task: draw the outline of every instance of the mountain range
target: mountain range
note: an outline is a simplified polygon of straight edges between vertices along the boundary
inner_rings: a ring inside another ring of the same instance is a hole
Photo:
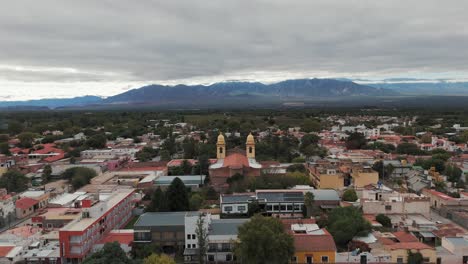
[[[171,86],[154,84],[127,91],[123,93],[105,98],[94,96],[89,96],[61,99],[45,99],[25,101],[16,101],[0,102],[0,107],[9,108],[22,106],[58,108],[69,107],[94,107],[140,105],[173,106],[192,107],[198,106],[233,105],[251,105],[260,104],[316,100],[321,98],[328,99],[393,96],[398,96],[400,93],[389,89],[358,84],[351,81],[330,79],[294,79],[271,84],[265,84],[258,82],[222,82],[209,85],[179,85]]]

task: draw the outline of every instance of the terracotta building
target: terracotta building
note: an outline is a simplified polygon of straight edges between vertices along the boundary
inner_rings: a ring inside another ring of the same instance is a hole
[[[227,179],[235,174],[239,174],[245,177],[255,177],[261,175],[262,165],[255,160],[255,141],[253,135],[249,134],[246,141],[246,150],[236,148],[226,151],[226,145],[224,137],[221,133],[217,140],[217,161],[209,167],[210,177],[211,183],[216,190],[221,191],[226,190],[228,186]]]

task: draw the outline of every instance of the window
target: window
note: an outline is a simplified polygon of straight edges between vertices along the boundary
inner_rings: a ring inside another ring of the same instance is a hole
[[[238,211],[245,211],[246,210],[246,206],[238,206]]]
[[[267,211],[271,211],[272,210],[272,206],[271,205],[267,205],[266,208]]]
[[[226,212],[231,212],[233,210],[232,206],[225,206],[224,208]]]
[[[251,154],[253,151],[252,147],[249,147],[249,153]]]
[[[214,261],[214,255],[208,255],[208,261]]]
[[[397,263],[399,264],[403,264],[404,262],[403,261],[403,257],[398,257],[397,259]]]
[[[385,205],[385,210],[392,210],[392,206],[390,205]]]
[[[191,235],[189,234],[187,234],[187,239],[190,239],[191,237]]]
[[[292,264],[293,263],[296,263],[297,261],[297,257],[295,256],[294,255],[291,259]]]
[[[438,257],[436,261],[436,264],[442,264],[441,259],[441,257]]]
[[[468,262],[468,256],[463,256],[463,264],[467,264]]]
[[[274,205],[273,208],[274,211],[279,211],[279,205]]]
[[[196,235],[194,234],[192,234],[192,239],[195,240],[196,239]]]
[[[191,248],[191,244],[187,244],[187,248],[190,249]]]
[[[322,256],[321,258],[321,262],[324,263],[328,263],[329,259],[328,256]]]
[[[307,256],[306,259],[306,263],[309,264],[313,263],[313,259],[312,256]]]
[[[301,210],[300,205],[296,204],[294,206],[294,210],[296,211],[300,211]]]
[[[423,259],[423,263],[430,263],[430,259],[428,257],[424,257]]]
[[[223,151],[223,148],[220,147],[219,149],[219,153],[221,153],[222,155]]]
[[[293,206],[291,205],[287,205],[287,210],[292,211],[293,210]]]
[[[285,211],[286,209],[286,205],[282,205],[280,206],[281,210],[281,211]]]
[[[226,257],[226,261],[232,261],[232,255],[231,254],[227,254]]]
[[[196,244],[192,244],[192,248],[196,248]]]

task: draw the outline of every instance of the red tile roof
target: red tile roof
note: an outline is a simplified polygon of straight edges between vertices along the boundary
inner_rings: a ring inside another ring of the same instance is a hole
[[[405,242],[403,243],[396,243],[391,245],[387,245],[386,248],[390,249],[388,250],[406,249],[414,249],[418,250],[423,249],[433,249],[433,247],[432,247],[420,242]]]
[[[25,198],[18,199],[15,204],[17,208],[23,209],[27,209],[30,208],[35,205],[39,203],[40,202],[36,200],[28,197],[23,197]]]
[[[247,157],[246,156],[246,155],[239,153],[232,153],[225,157],[223,164],[223,167],[240,168],[245,167],[249,167],[249,162]]]
[[[0,257],[6,257],[10,251],[15,247],[13,246],[0,246]]]
[[[431,189],[424,189],[423,191],[423,195],[425,191],[426,192],[430,194],[438,197],[445,200],[456,200],[456,199],[450,196],[438,191]]]
[[[416,242],[420,241],[412,234],[404,231],[397,231],[399,232],[394,232],[393,235],[397,238],[399,242],[403,243],[404,242]]]
[[[294,234],[294,244],[296,252],[307,252],[330,251],[336,251],[336,246],[332,236],[330,234],[324,235],[297,234]]]

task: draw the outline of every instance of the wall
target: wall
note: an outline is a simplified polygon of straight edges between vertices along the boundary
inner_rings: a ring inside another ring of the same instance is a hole
[[[335,263],[336,259],[336,252],[332,251],[321,251],[319,252],[295,252],[294,255],[295,257],[296,255],[297,263],[307,263],[306,261],[306,257],[308,256],[312,256],[313,258],[313,263],[322,263],[322,261],[321,257],[324,256],[328,256],[328,263]]]
[[[424,258],[429,258],[429,262],[432,263],[436,263],[436,259],[437,259],[436,255],[436,251],[433,249],[423,249],[421,250],[410,250],[414,253],[419,252],[423,255]],[[403,257],[403,260],[406,264],[408,255],[408,250],[406,249],[398,249],[396,250],[392,250],[391,252],[391,256],[392,262],[397,263],[398,256],[399,257]]]

